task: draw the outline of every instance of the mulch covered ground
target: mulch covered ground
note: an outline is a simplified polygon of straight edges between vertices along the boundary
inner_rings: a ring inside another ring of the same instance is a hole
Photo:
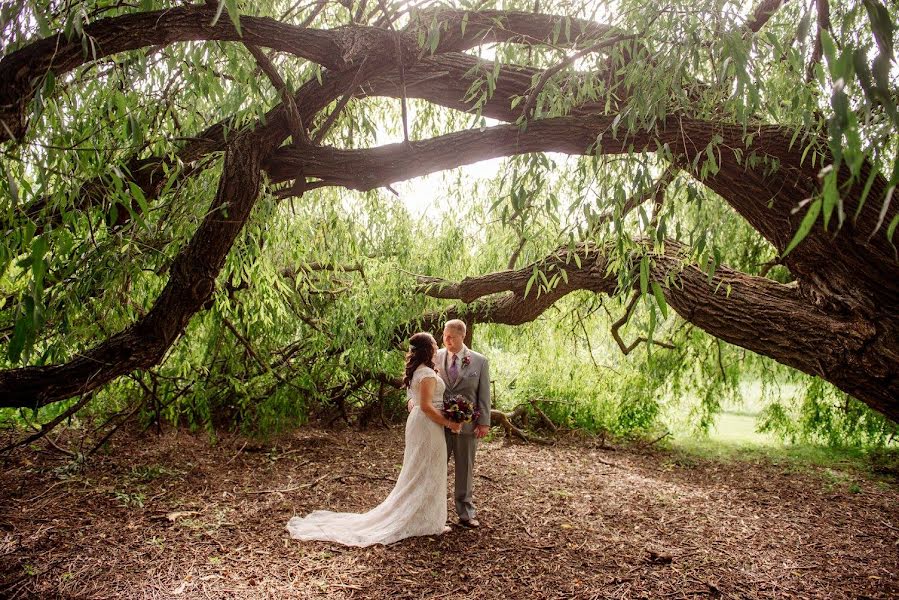
[[[478,530],[455,529],[447,535],[361,549],[290,540],[283,528],[290,516],[321,508],[362,512],[378,503],[391,489],[402,455],[402,427],[371,432],[303,430],[264,445],[230,437],[210,446],[206,437],[181,431],[153,434],[121,433],[112,440],[112,450],[78,471],[57,456],[19,450],[0,472],[0,598],[497,598],[899,598],[899,484],[889,480],[874,481],[832,470],[708,461],[665,451],[609,450],[579,436],[566,436],[553,447],[510,445],[499,439],[480,446],[475,495],[483,526]]]

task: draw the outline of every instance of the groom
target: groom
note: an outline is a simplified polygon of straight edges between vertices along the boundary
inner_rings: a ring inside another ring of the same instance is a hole
[[[445,429],[448,457],[455,457],[455,506],[461,526],[477,527],[481,524],[475,517],[475,510],[472,500],[473,473],[477,440],[486,436],[489,430],[491,405],[489,368],[487,358],[463,345],[467,328],[463,321],[454,318],[445,324],[443,335],[444,347],[437,352],[435,361],[439,374],[446,384],[444,398],[460,395],[480,409],[480,416],[477,422],[464,424],[460,434],[455,434]]]

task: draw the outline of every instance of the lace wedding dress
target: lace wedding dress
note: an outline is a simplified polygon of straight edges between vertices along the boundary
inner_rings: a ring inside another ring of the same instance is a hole
[[[367,546],[375,544],[388,544],[409,537],[442,534],[447,517],[447,453],[443,427],[431,420],[420,410],[420,382],[426,378],[436,378],[433,403],[436,408],[441,409],[445,384],[433,369],[422,365],[415,371],[407,393],[415,404],[407,419],[405,430],[405,445],[402,468],[394,488],[382,503],[367,513],[343,513],[321,510],[314,511],[305,517],[292,517],[286,527],[293,539],[330,541],[352,546]]]

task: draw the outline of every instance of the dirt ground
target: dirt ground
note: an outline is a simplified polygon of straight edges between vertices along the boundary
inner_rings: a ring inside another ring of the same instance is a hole
[[[0,478],[0,598],[572,598],[898,598],[899,589],[899,484],[894,480],[870,480],[836,470],[773,464],[723,463],[660,450],[611,450],[580,436],[569,435],[551,447],[490,441],[479,448],[475,497],[483,527],[363,549],[289,540],[283,526],[291,516],[320,508],[363,512],[377,504],[390,491],[402,457],[402,428],[366,432],[305,429],[265,444],[229,436],[210,446],[207,436],[172,430],[161,435],[124,432],[112,439],[111,450],[80,470],[59,455],[20,450],[7,460]]]

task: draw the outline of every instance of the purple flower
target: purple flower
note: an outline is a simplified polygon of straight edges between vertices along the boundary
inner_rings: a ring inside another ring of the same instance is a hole
[[[446,399],[442,411],[445,417],[453,422],[464,423],[476,422],[480,416],[480,411],[461,395],[453,395]]]

